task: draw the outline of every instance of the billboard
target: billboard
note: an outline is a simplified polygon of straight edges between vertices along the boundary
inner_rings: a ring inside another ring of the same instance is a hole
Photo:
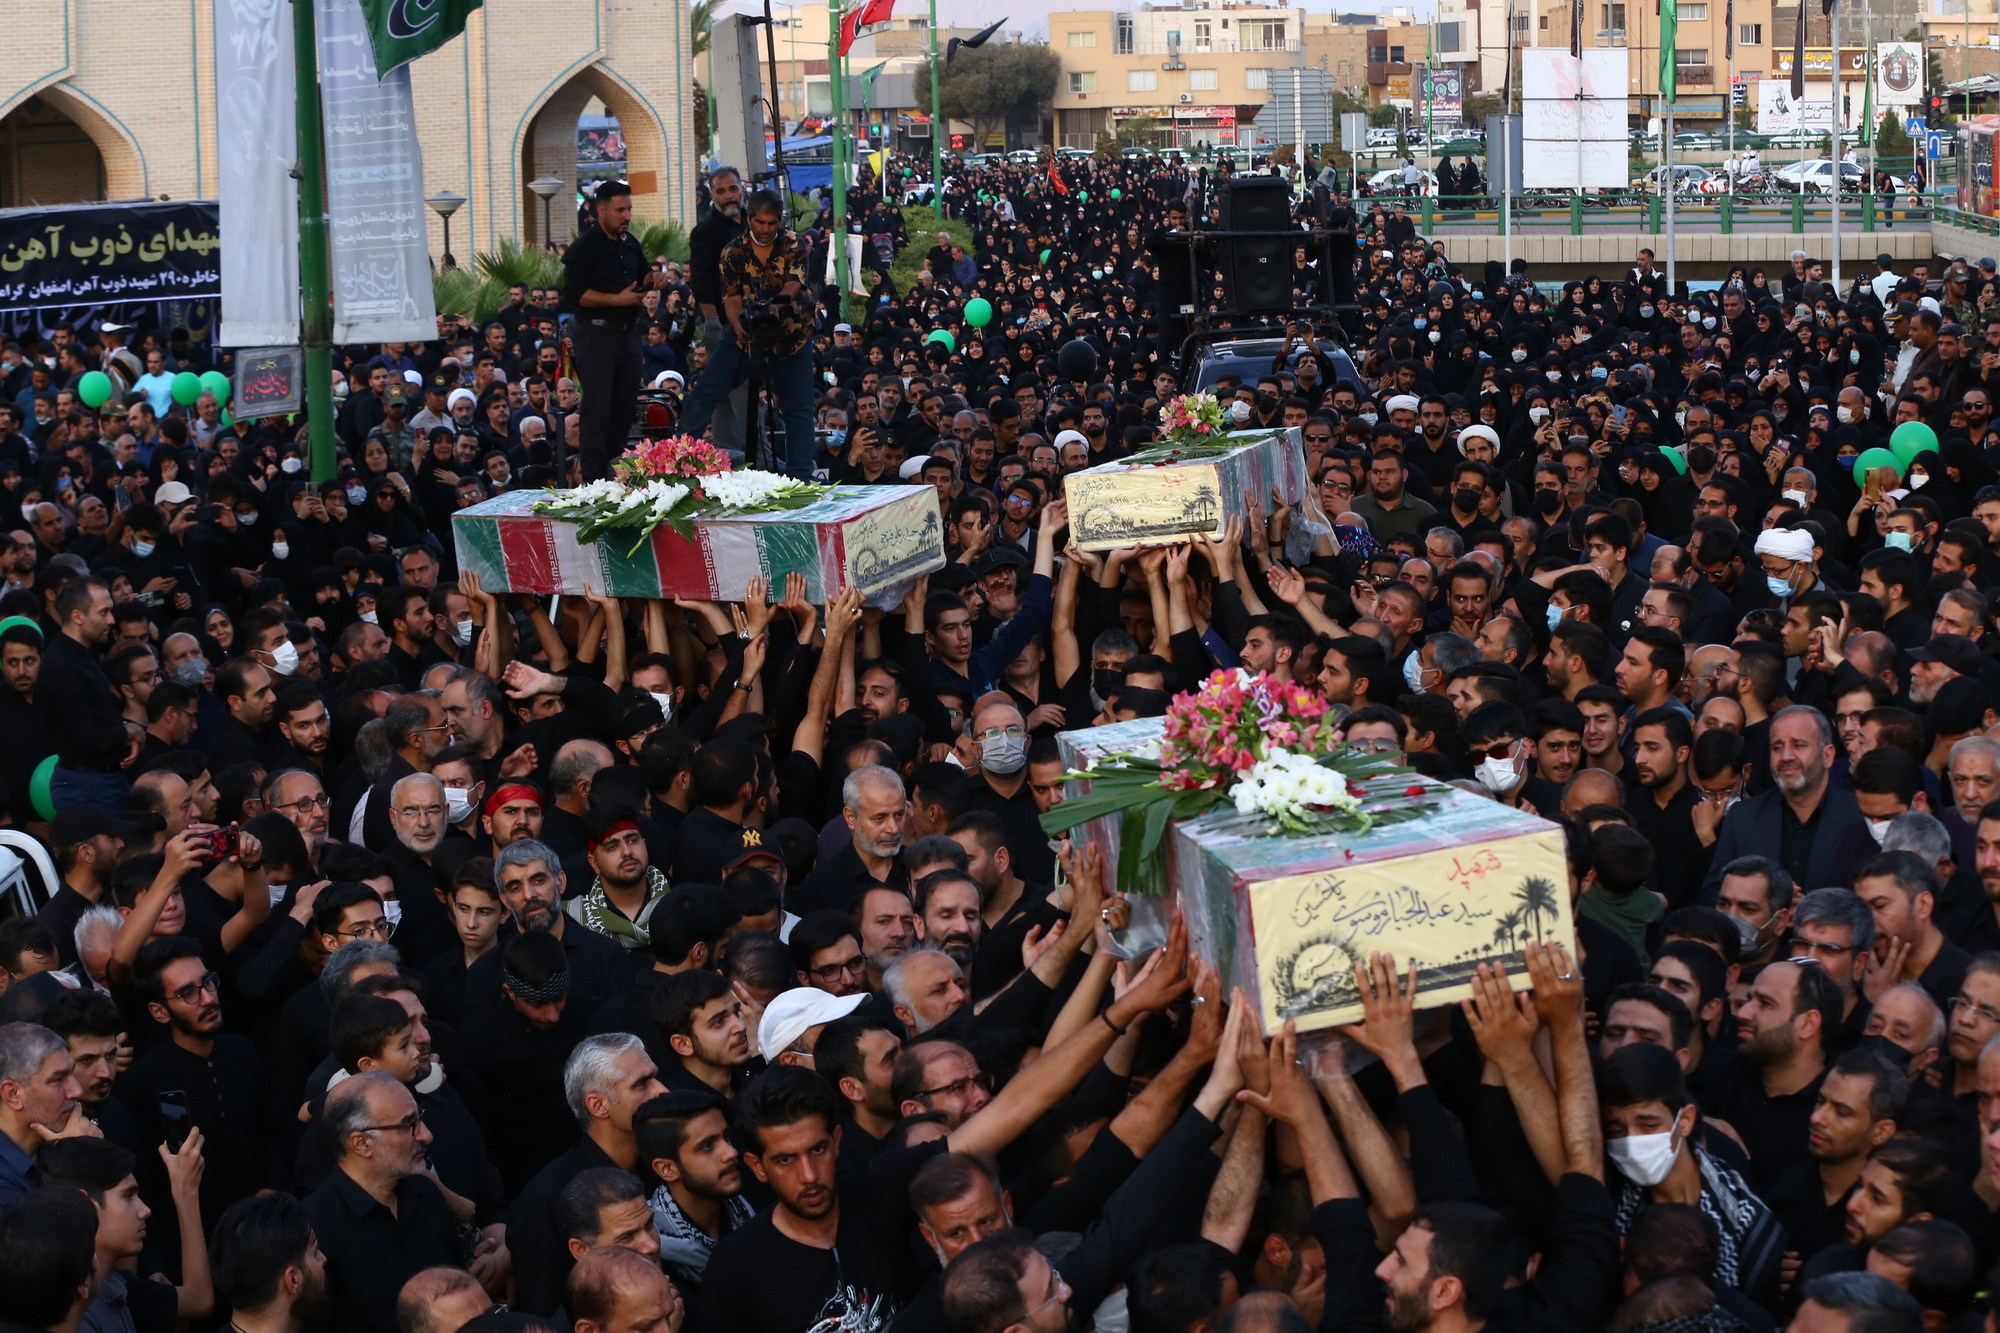
[[[1807,131],[1830,132],[1832,127],[1832,101],[1792,99],[1788,82],[1778,79],[1766,79],[1757,82],[1758,98],[1756,132],[1760,134],[1776,134],[1802,130]],[[1822,84],[1815,91],[1827,91],[1830,100],[1830,85]]]
[[[1420,94],[1429,121],[1437,128],[1457,127],[1463,119],[1463,73],[1461,67],[1439,64],[1417,66],[1421,79]]]
[[[1877,45],[1875,100],[1878,105],[1889,106],[1921,105],[1924,97],[1926,63],[1924,47],[1920,42],[1885,42]]]
[[[1589,48],[1579,57],[1562,48],[1522,48],[1523,105],[1522,183],[1525,188],[1584,189],[1622,188],[1629,184],[1626,108],[1627,52],[1622,48]]]

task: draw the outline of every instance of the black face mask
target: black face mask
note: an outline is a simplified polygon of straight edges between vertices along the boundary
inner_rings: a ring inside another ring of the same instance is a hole
[[[1124,672],[1116,667],[1106,669],[1094,669],[1092,673],[1092,688],[1100,699],[1108,699],[1124,685]]]
[[[1907,1071],[1912,1056],[1911,1052],[1899,1046],[1885,1035],[1877,1034],[1860,1038],[1851,1049],[1858,1050],[1873,1050],[1894,1065],[1897,1069]]]
[[[1560,491],[1538,490],[1535,494],[1535,505],[1538,511],[1545,515],[1555,515],[1562,507],[1564,497]]]
[[[1696,446],[1688,451],[1687,460],[1691,471],[1706,474],[1714,469],[1716,462],[1716,452],[1707,446]]]
[[[1455,508],[1463,512],[1473,512],[1477,509],[1482,493],[1477,489],[1461,487],[1454,490],[1452,499]]]

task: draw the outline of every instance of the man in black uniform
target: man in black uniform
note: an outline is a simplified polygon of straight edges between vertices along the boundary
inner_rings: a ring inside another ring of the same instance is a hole
[[[622,450],[636,410],[642,364],[641,340],[635,326],[643,289],[662,285],[662,276],[650,271],[640,242],[629,234],[631,207],[629,184],[619,179],[598,186],[592,208],[596,225],[585,230],[564,252],[563,304],[575,315],[570,332],[577,374],[583,388],[579,450],[583,481],[607,477],[612,459]]]
[[[1175,201],[1166,205],[1166,229],[1148,238],[1144,247],[1157,261],[1158,314],[1161,333],[1159,350],[1162,358],[1176,365],[1183,345],[1189,333],[1189,317],[1195,308],[1197,279],[1194,262],[1211,260],[1208,246],[1196,246],[1188,234],[1188,211],[1185,202]]]
[[[713,436],[719,444],[748,447],[743,438],[747,409],[747,384],[741,394],[735,392],[741,378],[741,354],[732,336],[726,338],[719,267],[722,251],[743,234],[742,182],[738,169],[723,164],[711,173],[709,184],[712,206],[690,234],[689,277],[693,295],[702,318],[702,335],[709,351],[709,360],[683,406],[683,420],[694,411],[697,400],[704,405],[699,419],[714,426]]]

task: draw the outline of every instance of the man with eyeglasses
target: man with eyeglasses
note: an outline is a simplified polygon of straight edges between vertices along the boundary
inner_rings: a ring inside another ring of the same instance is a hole
[[[390,788],[389,821],[394,837],[382,850],[394,881],[395,897],[391,914],[397,928],[398,949],[419,964],[444,953],[456,940],[448,911],[438,897],[439,873],[432,860],[450,829],[443,785],[436,776],[428,772],[405,775]]]
[[[313,865],[317,866],[329,840],[330,818],[330,801],[318,775],[304,768],[282,770],[268,778],[264,789],[266,810],[284,817],[298,829]]]
[[[406,1280],[423,1269],[459,1262],[458,1225],[440,1187],[427,1171],[426,1157],[432,1138],[412,1093],[393,1074],[377,1071],[351,1077],[328,1093],[322,1119],[337,1153],[334,1173],[304,1201],[326,1263],[331,1328],[338,1333],[400,1333],[395,1305]]]
[[[284,1136],[274,1120],[274,1103],[267,1093],[264,1059],[248,1037],[224,1030],[219,980],[202,956],[200,943],[185,934],[152,939],[140,950],[132,972],[133,992],[153,1022],[165,1026],[168,1038],[139,1059],[120,1080],[117,1089],[137,1122],[140,1183],[147,1198],[170,1198],[160,1146],[177,1147],[191,1129],[202,1131],[206,1164],[200,1187],[201,1217],[219,1217],[228,1207],[262,1190],[285,1185]],[[173,1208],[155,1210],[150,1237],[167,1254],[179,1254],[178,1221]]]

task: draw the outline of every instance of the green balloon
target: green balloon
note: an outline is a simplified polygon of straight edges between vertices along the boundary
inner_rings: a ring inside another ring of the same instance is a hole
[[[1892,434],[1889,448],[1904,468],[1920,451],[1937,449],[1938,443],[1937,436],[1931,427],[1920,421],[1909,421],[1898,426]]]
[[[212,370],[201,374],[200,379],[201,387],[214,396],[219,404],[227,403],[231,395],[232,385],[230,377],[219,371]]]
[[[1040,262],[1046,265],[1049,261],[1052,251],[1046,248],[1041,251],[1039,256]]]
[[[928,334],[924,341],[928,343],[942,343],[948,352],[955,352],[955,339],[950,331],[943,329],[937,329]]]
[[[1855,475],[1865,480],[1866,474],[1877,468],[1890,468],[1899,480],[1904,474],[1907,465],[1889,449],[1874,447],[1861,453],[1855,462]],[[1904,423],[1908,425],[1918,425],[1922,423]]]
[[[173,376],[170,388],[171,399],[177,404],[184,406],[193,406],[201,391],[201,379],[194,372],[182,371]]]
[[[109,376],[100,371],[90,371],[83,375],[77,386],[78,396],[90,408],[99,408],[112,397],[113,386]]]
[[[1670,465],[1679,475],[1685,475],[1688,467],[1684,454],[1677,448],[1666,448],[1661,451]]]
[[[1122,200],[1122,190],[1117,187],[1113,187],[1110,191],[1110,198],[1114,201]]]
[[[975,328],[984,327],[990,322],[993,312],[990,302],[984,298],[976,297],[968,301],[964,308],[965,322]]]
[[[1079,191],[1079,202],[1088,202],[1089,196],[1088,191]]]
[[[57,813],[50,788],[57,761],[55,754],[51,754],[38,765],[31,775],[30,786],[31,802],[37,814],[45,821],[52,821]]]

